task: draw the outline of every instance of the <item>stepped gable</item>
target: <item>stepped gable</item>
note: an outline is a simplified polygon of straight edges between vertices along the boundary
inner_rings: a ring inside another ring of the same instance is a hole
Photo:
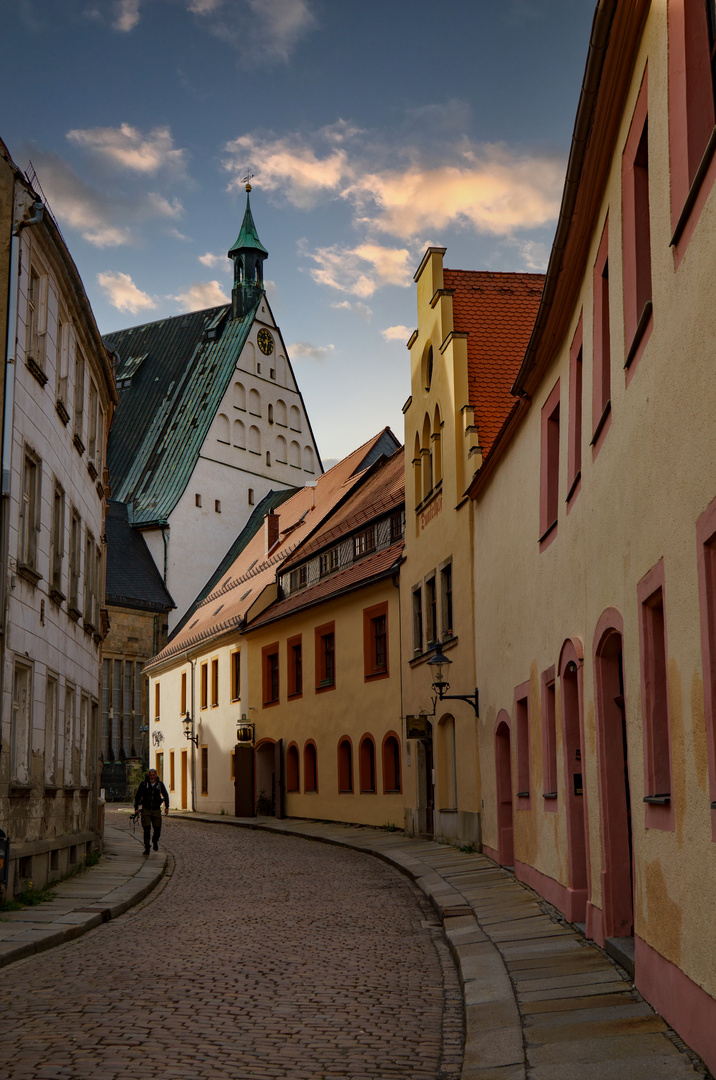
[[[339,505],[362,479],[367,462],[374,458],[376,446],[385,438],[386,428],[317,479],[314,485],[296,490],[279,508],[279,537],[275,545],[267,553],[264,529],[258,529],[229,567],[223,580],[197,605],[192,618],[172,639],[163,650],[146,665],[148,669],[203,641],[241,627],[249,610],[266,587],[275,584],[278,572],[286,558],[325,521],[326,517]]]
[[[520,369],[531,336],[541,299],[545,278],[543,274],[451,270],[446,268],[443,277],[445,289],[453,291],[453,311],[454,331],[469,334],[467,341],[469,394],[484,460],[515,403],[511,388]]]
[[[401,506],[405,500],[405,473],[404,450],[402,446],[389,458],[377,460],[372,474],[331,517],[325,528],[320,530],[298,549],[286,562],[281,571],[286,571],[319,550],[332,546],[342,537]]]
[[[107,541],[106,580],[105,596],[107,604],[165,613],[175,606],[145,542],[143,535],[129,525],[127,505],[114,501],[108,501],[105,523]]]
[[[230,319],[231,305],[222,305],[107,334],[103,339],[107,347],[118,354],[116,373],[119,401],[109,436],[107,457],[113,498],[130,505],[130,523],[142,526],[165,523],[190,479],[202,445],[229,384],[254,319],[256,306],[242,318]]]

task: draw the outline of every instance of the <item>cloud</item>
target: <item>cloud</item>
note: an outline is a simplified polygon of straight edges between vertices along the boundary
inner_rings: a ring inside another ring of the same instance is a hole
[[[229,262],[227,255],[225,253],[219,254],[215,254],[208,252],[198,257],[198,261],[204,266],[208,268],[219,266],[227,266]]]
[[[548,263],[550,248],[547,243],[531,240],[516,238],[507,238],[505,243],[517,249],[525,269],[532,272],[545,272]]]
[[[335,302],[330,305],[331,308],[341,310],[347,310],[358,314],[360,318],[369,321],[373,313],[371,308],[366,304],[360,301],[352,302],[346,300],[338,302]]]
[[[412,282],[412,263],[415,259],[406,248],[389,248],[373,243],[365,243],[352,248],[336,245],[307,252],[304,241],[301,247],[304,254],[318,264],[309,273],[316,282],[364,299],[372,295],[378,287],[386,285],[409,286]]]
[[[334,345],[320,346],[305,342],[295,342],[288,346],[288,352],[295,358],[306,358],[321,361],[329,359],[334,349]]]
[[[155,192],[150,192],[147,196],[147,203],[157,216],[172,218],[180,217],[184,213],[184,208],[182,203],[179,199],[175,198],[170,201],[160,194]]]
[[[410,338],[412,331],[407,327],[403,325],[396,325],[387,328],[381,331],[382,336],[384,337],[386,341],[392,341],[396,340],[405,343]]]
[[[221,305],[229,302],[229,298],[222,289],[218,281],[213,281],[192,283],[186,292],[171,297],[171,299],[178,301],[184,309],[194,311]]]
[[[108,271],[97,274],[97,279],[100,287],[114,307],[121,311],[127,311],[134,314],[143,310],[156,308],[157,304],[155,300],[136,286],[130,275],[116,271]]]
[[[129,32],[135,28],[140,20],[139,8],[140,6],[140,0],[115,0],[114,8],[116,13],[114,21],[112,24],[114,29],[124,32]]]
[[[564,173],[564,158],[551,152],[532,152],[497,144],[474,143],[456,135],[440,147],[440,162],[434,162],[434,147],[405,143],[402,147],[380,143],[380,139],[341,120],[306,137],[293,132],[284,136],[244,134],[226,144],[225,169],[233,175],[229,187],[238,187],[247,162],[251,161],[262,189],[279,192],[295,207],[309,209],[331,197],[350,204],[354,225],[373,235],[380,232],[408,242],[426,230],[435,233],[450,227],[468,228],[480,233],[506,237],[517,231],[551,224],[558,212]],[[460,116],[459,102],[449,110]]]
[[[88,129],[74,129],[67,132],[67,139],[110,165],[147,175],[156,173],[164,167],[176,173],[183,173],[186,162],[186,150],[174,148],[171,130],[165,126],[156,127],[145,135],[128,123],[122,123],[118,128],[100,127]]]
[[[105,194],[91,187],[77,177],[66,163],[58,155],[40,152],[33,153],[33,159],[41,177],[41,182],[54,213],[65,226],[78,230],[85,240],[99,248],[126,244],[130,242],[131,234],[129,229],[113,222],[114,212]]]
[[[287,62],[300,41],[316,22],[310,0],[220,0],[187,0],[188,10],[200,18],[210,33],[238,52],[243,61],[255,65],[266,60]]]

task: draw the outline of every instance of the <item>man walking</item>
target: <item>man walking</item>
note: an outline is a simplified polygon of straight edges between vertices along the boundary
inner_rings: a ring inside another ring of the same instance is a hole
[[[134,801],[135,815],[141,808],[141,821],[144,833],[144,854],[148,857],[150,850],[150,835],[153,829],[152,841],[154,851],[158,850],[158,842],[161,832],[161,819],[162,801],[164,805],[164,814],[167,815],[169,810],[169,797],[165,786],[159,779],[155,769],[149,769],[146,780],[141,782],[136,792]]]

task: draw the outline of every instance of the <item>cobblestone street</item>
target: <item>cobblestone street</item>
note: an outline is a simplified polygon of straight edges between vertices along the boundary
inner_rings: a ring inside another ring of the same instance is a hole
[[[431,905],[401,874],[370,856],[292,837],[168,819],[162,838],[172,855],[168,878],[138,907],[80,939],[18,963],[3,972],[0,990],[0,1074],[7,1080],[122,1080],[136,1077],[199,1080],[345,1080],[349,1078],[457,1078],[462,1058],[462,1001],[456,972]],[[109,813],[107,822],[129,828],[127,814]]]

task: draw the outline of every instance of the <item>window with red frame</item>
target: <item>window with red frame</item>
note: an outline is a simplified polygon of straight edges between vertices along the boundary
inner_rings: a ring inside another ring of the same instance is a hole
[[[368,735],[363,738],[360,745],[359,758],[360,788],[361,793],[375,793],[376,789],[375,760],[375,744],[371,736]]]
[[[299,697],[302,693],[302,640],[301,635],[288,639],[287,646],[287,664],[288,686],[288,697]]]
[[[263,686],[263,702],[264,706],[275,704],[279,702],[279,650],[278,643],[262,648]]]
[[[582,344],[582,319],[581,314],[570,351],[570,368],[569,409],[567,499],[569,505],[578,492],[581,476],[582,454],[582,377],[583,367]]]
[[[560,387],[558,381],[541,410],[541,465],[540,488],[540,538],[543,542],[556,528],[558,516],[559,482],[560,416]]]
[[[626,356],[625,367],[629,368],[641,355],[652,327],[652,289],[649,178],[648,80],[645,73],[622,158],[622,194],[624,319]]]
[[[317,792],[317,753],[315,744],[308,742],[304,748],[304,792]]]
[[[294,743],[288,746],[286,762],[286,788],[287,792],[299,792],[299,761],[298,748]]]
[[[316,628],[315,632],[316,642],[316,691],[335,688],[335,640],[334,623]]]
[[[385,677],[388,673],[388,607],[387,602],[364,610],[363,615],[364,663],[364,675],[366,679]]]
[[[593,272],[593,387],[592,420],[593,433],[592,442],[596,453],[599,448],[599,437],[605,427],[611,408],[611,344],[609,288],[608,231],[609,224],[607,219],[604,228]]]
[[[388,734],[383,743],[383,783],[384,793],[399,793],[401,788],[400,746],[397,737]]]
[[[338,785],[340,793],[353,793],[353,774],[352,751],[352,744],[348,738],[345,738],[340,741],[338,748]]]
[[[542,735],[543,757],[543,795],[546,810],[557,811],[557,743],[556,720],[555,670],[553,666],[542,674],[542,716],[543,730]]]
[[[645,742],[645,803],[649,806],[668,807],[671,799],[672,779],[667,669],[666,630],[664,607],[664,567],[661,561],[639,582],[638,591],[640,610],[640,631],[642,706]],[[666,817],[662,810],[647,815],[649,827],[659,827],[659,816]],[[662,826],[670,827],[670,823],[665,821]]]
[[[529,684],[524,684],[516,691],[515,708],[515,716],[517,763],[517,799],[530,799],[530,751],[529,742],[530,738],[529,725]]]

